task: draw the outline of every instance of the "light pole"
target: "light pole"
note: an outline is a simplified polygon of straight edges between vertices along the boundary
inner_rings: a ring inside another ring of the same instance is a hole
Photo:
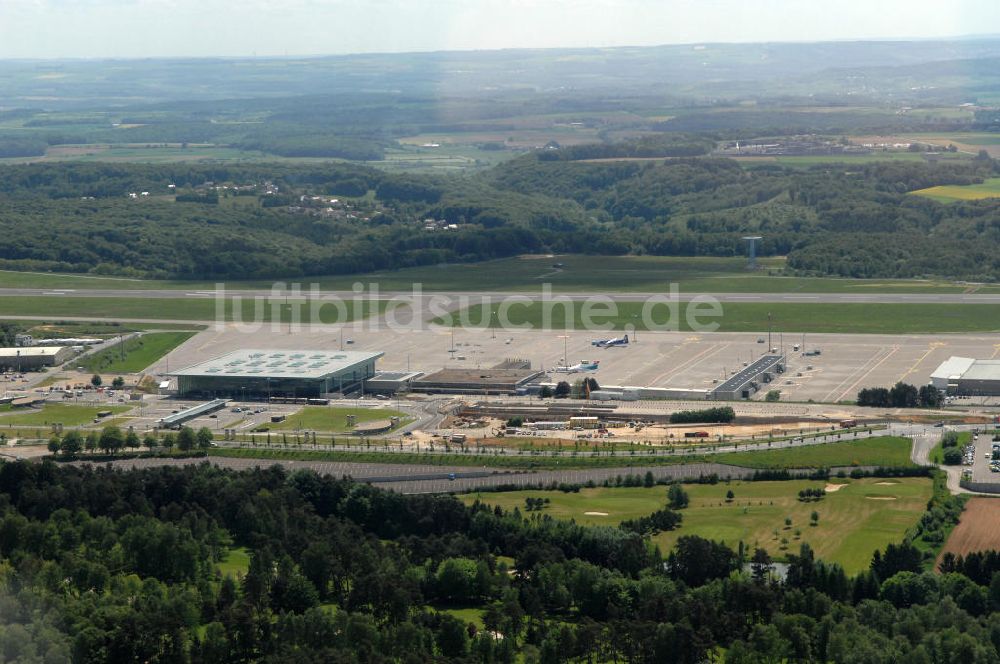
[[[565,365],[569,365],[568,358],[568,341],[569,335],[565,334],[563,335],[559,335],[559,338],[562,338],[564,341],[564,351],[563,362]]]

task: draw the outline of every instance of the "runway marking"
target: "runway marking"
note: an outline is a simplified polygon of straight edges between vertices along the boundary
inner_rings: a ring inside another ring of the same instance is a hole
[[[838,397],[837,401],[843,400],[846,396],[854,392],[856,387],[869,375],[897,352],[901,349],[899,345],[891,347],[893,348],[880,360],[875,364],[866,372],[853,384]]]
[[[672,368],[656,377],[650,384],[655,385],[666,377],[675,375],[708,358],[717,354],[732,345],[731,343],[714,345]]]
[[[995,359],[1000,352],[1000,344],[994,344],[994,351],[990,359]]]
[[[681,350],[685,344],[674,344],[667,352],[657,349],[657,358],[655,362],[651,362],[641,369],[638,369],[627,374],[625,379],[632,382],[636,382],[635,376],[640,375],[643,370],[655,367],[657,362],[665,361],[671,356]],[[646,382],[640,379],[639,382]]]
[[[927,351],[910,367],[908,371],[903,374],[900,379],[900,381],[916,371],[916,368],[935,350],[945,345],[943,342],[933,342],[930,343]]]
[[[859,367],[850,372],[845,379],[829,392],[821,401],[828,402],[833,401],[834,396],[847,382],[851,380],[860,372],[865,370],[870,364],[878,359],[886,350],[884,347],[880,347],[874,354]]]

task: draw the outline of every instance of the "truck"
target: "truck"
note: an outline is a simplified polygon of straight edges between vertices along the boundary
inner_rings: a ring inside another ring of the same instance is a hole
[[[684,438],[706,438],[710,436],[709,432],[705,431],[688,431],[684,433]]]
[[[840,428],[845,429],[852,428],[858,426],[857,420],[851,419],[844,419],[839,424]]]

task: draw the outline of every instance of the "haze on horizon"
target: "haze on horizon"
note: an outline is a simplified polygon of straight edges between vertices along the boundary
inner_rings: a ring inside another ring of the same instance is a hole
[[[920,39],[1000,32],[1000,4],[994,0],[958,0],[949,4],[924,0],[843,0],[835,5],[815,0],[246,0],[237,4],[227,0],[1,0],[0,5],[0,58],[112,58],[318,55],[360,53],[523,48],[638,46],[676,43]]]

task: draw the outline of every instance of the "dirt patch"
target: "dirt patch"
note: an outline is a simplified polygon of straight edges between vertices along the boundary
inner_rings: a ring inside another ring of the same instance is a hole
[[[46,152],[46,156],[63,157],[68,157],[95,154],[110,149],[110,145],[102,144],[92,144],[90,145],[62,145],[50,147]]]
[[[958,524],[950,535],[942,550],[942,555],[949,552],[959,556],[974,552],[1000,549],[1000,500],[988,498],[972,498],[967,502]]]
[[[883,482],[879,482],[875,483],[875,485],[880,486],[892,486],[898,484],[898,482],[890,481],[881,481]]]
[[[828,493],[833,493],[838,491],[848,485],[847,483],[839,483],[837,484],[827,484],[825,487],[825,491]]]
[[[864,497],[870,500],[889,501],[893,501],[899,499],[895,496],[885,495],[868,495]]]
[[[604,512],[590,511],[586,511],[588,512],[584,512],[584,515],[589,516],[608,516],[608,513]]]

